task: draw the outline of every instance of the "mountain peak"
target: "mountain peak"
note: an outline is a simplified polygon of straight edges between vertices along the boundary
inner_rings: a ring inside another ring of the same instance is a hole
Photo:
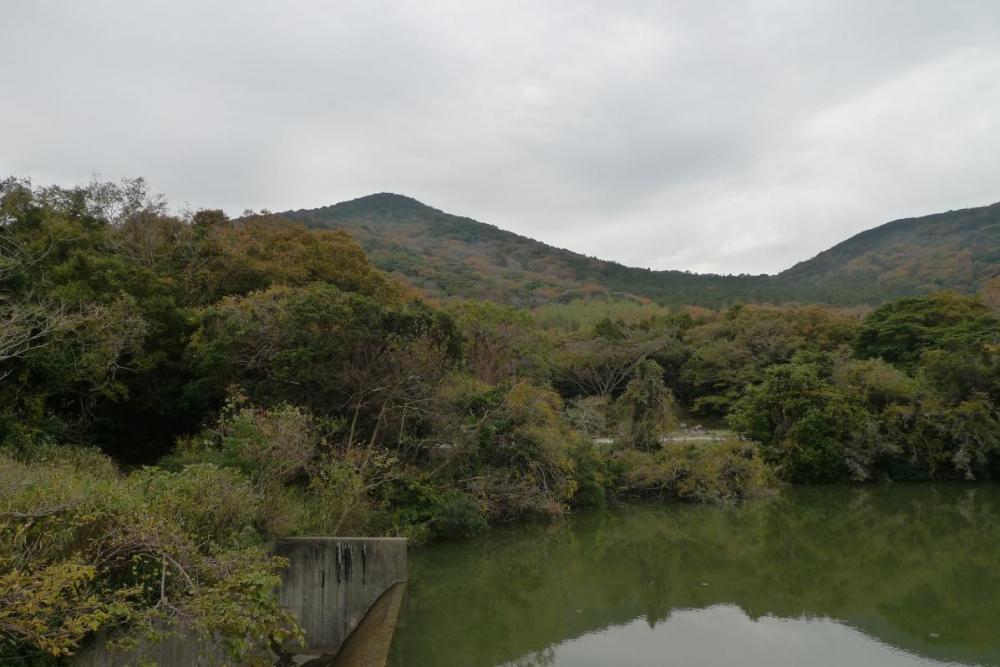
[[[402,194],[387,192],[380,192],[367,195],[340,203],[353,203],[373,205],[393,205],[424,206],[426,205],[414,198]]]
[[[339,217],[394,216],[434,213],[441,212],[411,197],[397,193],[381,192],[364,196],[317,209],[316,212]]]

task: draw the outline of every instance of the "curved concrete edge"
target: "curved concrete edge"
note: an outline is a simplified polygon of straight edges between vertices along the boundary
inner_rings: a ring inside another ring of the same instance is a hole
[[[389,587],[375,602],[335,655],[325,655],[300,664],[304,667],[383,667],[387,664],[392,641],[405,596],[406,582],[399,582]]]
[[[305,634],[306,646],[289,645],[284,648],[290,652],[311,655],[335,655],[379,598],[393,585],[407,580],[407,540],[403,538],[365,538],[297,537],[277,540],[271,553],[289,560],[279,592],[279,603],[296,616]]]

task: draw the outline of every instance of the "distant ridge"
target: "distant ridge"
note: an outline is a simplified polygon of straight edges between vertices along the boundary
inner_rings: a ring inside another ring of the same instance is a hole
[[[779,274],[776,279],[790,285],[796,283],[807,293],[826,295],[833,289],[844,290],[869,300],[929,292],[946,288],[968,293],[974,292],[986,281],[1000,273],[1000,202],[987,206],[962,209],[919,217],[896,220],[862,232]]]
[[[716,307],[738,302],[817,302],[841,305],[876,304],[888,299],[948,288],[971,294],[990,277],[1000,274],[1000,204],[894,221],[859,234],[774,276],[729,276],[634,268],[557,248],[470,218],[449,214],[402,194],[378,193],[320,208],[285,212],[281,215],[313,227],[343,229],[355,237],[383,270],[398,274],[432,296],[488,299],[520,306],[577,299],[610,298],[651,299],[667,305],[689,304]]]

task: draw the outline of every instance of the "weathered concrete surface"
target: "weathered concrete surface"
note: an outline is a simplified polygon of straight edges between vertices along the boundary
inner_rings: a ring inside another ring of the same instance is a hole
[[[307,537],[281,539],[274,545],[274,554],[288,559],[290,565],[285,571],[279,595],[279,603],[296,616],[305,633],[306,647],[288,647],[291,652],[310,654],[335,654],[372,606],[390,587],[407,579],[406,539],[400,538],[335,538]]]
[[[304,662],[297,659],[293,662],[304,667],[386,667],[392,640],[404,599],[406,583],[401,582],[392,585],[372,606],[359,624],[349,636],[336,655],[326,654]]]
[[[388,660],[389,652],[400,609],[404,598],[406,582],[399,582],[391,586],[373,605],[360,623],[349,636],[334,660],[333,667],[384,667]]]

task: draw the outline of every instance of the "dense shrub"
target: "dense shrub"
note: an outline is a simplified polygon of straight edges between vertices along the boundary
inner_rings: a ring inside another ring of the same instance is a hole
[[[615,479],[616,492],[627,496],[662,497],[729,503],[761,495],[770,489],[774,480],[771,472],[753,443],[733,439],[719,442],[668,445],[654,453],[626,450],[615,453],[612,466],[618,473]]]
[[[929,296],[905,298],[882,306],[868,315],[858,333],[855,345],[858,357],[878,357],[907,368],[915,367],[924,351],[934,349],[975,349],[985,342],[996,342],[1000,327],[1000,320],[978,299],[949,292],[940,292]]]
[[[878,359],[866,360],[831,359],[829,363],[795,362],[771,368],[765,374],[762,382],[749,388],[730,414],[730,422],[741,435],[761,443],[763,457],[789,481],[806,482],[849,478],[857,480],[888,478],[990,478],[1000,459],[1000,418],[995,407],[996,353],[976,354],[977,364],[969,363],[968,353],[933,349],[922,354],[912,374]]]
[[[784,476],[790,480],[804,482],[829,481],[846,476],[845,447],[852,425],[858,419],[855,407],[829,383],[824,381],[816,367],[810,364],[787,364],[768,368],[761,383],[750,388],[730,416],[730,421],[736,430],[752,440],[761,443],[762,456],[769,463],[780,467]]]
[[[53,461],[47,454],[29,462],[0,457],[0,623],[0,656],[26,661],[72,653],[85,639],[103,630],[122,643],[152,633],[158,621],[183,621],[192,629],[218,641],[233,656],[245,662],[267,661],[267,642],[298,633],[293,617],[279,608],[271,592],[278,583],[281,560],[269,558],[262,549],[262,499],[239,472],[206,464],[185,467],[177,473],[149,467],[124,476],[98,454],[86,454],[87,461]]]
[[[459,492],[450,492],[443,496],[434,512],[430,523],[434,536],[450,538],[471,536],[487,528],[487,520],[478,504],[471,497]]]
[[[237,397],[228,401],[216,423],[196,436],[180,440],[173,454],[165,459],[161,464],[174,468],[188,464],[208,462],[238,469],[262,489],[285,483],[304,473],[320,451],[322,438],[314,418],[306,410],[285,404],[269,409],[250,406]]]
[[[442,391],[443,421],[437,432],[448,437],[452,451],[449,473],[459,480],[460,488],[474,498],[490,520],[505,521],[528,515],[560,515],[577,491],[571,448],[583,438],[567,424],[562,414],[563,404],[557,393],[526,381],[496,386],[461,378],[455,378]]]

